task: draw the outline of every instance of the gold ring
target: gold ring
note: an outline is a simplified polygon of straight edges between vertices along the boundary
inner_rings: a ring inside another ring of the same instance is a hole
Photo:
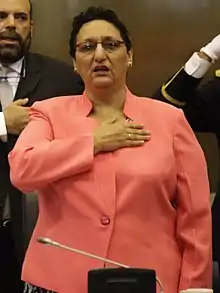
[[[128,138],[131,139],[131,135],[132,134],[128,133]]]

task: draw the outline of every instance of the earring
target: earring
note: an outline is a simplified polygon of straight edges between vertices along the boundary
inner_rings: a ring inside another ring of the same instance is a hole
[[[77,72],[77,69],[75,65],[74,68],[74,72]]]
[[[132,60],[129,60],[128,62],[128,66],[131,67],[132,65]]]

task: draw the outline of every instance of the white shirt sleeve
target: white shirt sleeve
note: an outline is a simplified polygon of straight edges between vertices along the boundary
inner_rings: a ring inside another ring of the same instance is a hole
[[[208,61],[203,59],[204,58],[200,58],[198,54],[195,52],[192,56],[186,63],[184,67],[184,69],[187,74],[192,76],[196,78],[200,78],[204,77],[204,76],[207,72],[212,64]]]
[[[4,116],[3,112],[0,112],[0,138],[3,142],[7,142],[7,130]]]

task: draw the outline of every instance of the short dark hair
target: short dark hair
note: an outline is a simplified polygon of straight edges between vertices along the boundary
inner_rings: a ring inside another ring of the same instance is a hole
[[[116,13],[113,10],[107,9],[102,6],[94,7],[96,6],[90,6],[88,9],[75,16],[72,23],[72,29],[69,42],[69,52],[72,57],[75,58],[76,42],[77,35],[84,24],[89,22],[93,20],[104,20],[114,25],[120,32],[122,38],[125,43],[128,52],[130,50],[132,46],[130,38],[128,29],[126,27],[118,17]]]

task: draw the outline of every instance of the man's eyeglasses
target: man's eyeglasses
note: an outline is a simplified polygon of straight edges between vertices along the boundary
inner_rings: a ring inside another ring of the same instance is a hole
[[[77,44],[76,47],[77,50],[82,53],[88,53],[86,54],[94,53],[96,49],[98,44],[101,44],[104,50],[107,52],[111,53],[115,51],[120,48],[120,46],[125,44],[125,42],[121,40],[104,40],[102,41],[87,41]]]

